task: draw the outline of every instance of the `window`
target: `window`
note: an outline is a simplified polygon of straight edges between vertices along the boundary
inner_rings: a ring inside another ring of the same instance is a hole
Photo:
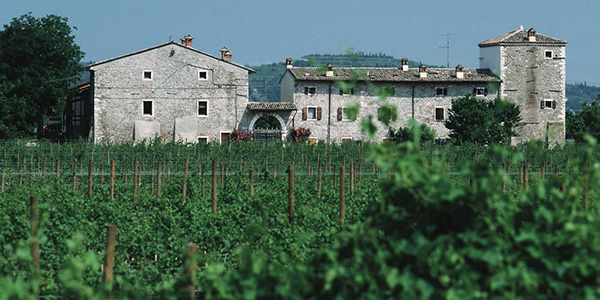
[[[337,111],[337,120],[340,121],[348,121],[350,120],[348,116],[348,112],[346,107],[339,107]]]
[[[447,94],[447,88],[445,87],[436,87],[435,91],[435,95],[438,96],[446,96]]]
[[[201,80],[207,80],[207,73],[208,75],[207,71],[199,71],[198,75],[198,79]]]
[[[220,142],[221,144],[227,141],[229,138],[231,134],[231,132],[229,131],[224,131],[220,133]]]
[[[307,114],[307,119],[311,120],[317,119],[317,107],[308,107]]]
[[[546,99],[541,101],[540,106],[541,109],[555,109],[556,107],[556,101],[550,99]]]
[[[355,89],[353,88],[344,89],[340,88],[340,95],[354,95],[355,93]]]
[[[322,107],[308,106],[302,109],[302,120],[321,120],[322,112]]]
[[[351,137],[341,137],[341,141],[342,143],[349,142],[350,142],[354,139]]]
[[[207,144],[208,142],[208,137],[206,136],[199,136],[198,139],[198,143],[201,144]]]
[[[445,118],[444,113],[444,108],[442,107],[436,107],[435,110],[435,120],[438,121],[444,121]]]
[[[395,96],[395,88],[392,86],[388,86],[390,85],[386,86],[383,89],[384,92],[386,97],[393,96]]]
[[[488,92],[488,89],[484,87],[477,87],[473,89],[473,95],[478,96],[487,96]]]
[[[551,50],[545,50],[544,57],[547,59],[552,59],[553,57],[553,51]]]
[[[315,95],[316,93],[316,87],[314,86],[307,86],[309,87],[305,87],[305,89],[304,93],[307,95]]]
[[[143,116],[153,116],[153,101],[151,100],[143,100],[142,107],[142,112]]]
[[[151,80],[153,79],[153,75],[151,70],[147,70],[143,71],[143,79],[146,80]]]
[[[204,100],[199,100],[197,103],[197,108],[198,116],[207,116],[208,114],[208,101]]]

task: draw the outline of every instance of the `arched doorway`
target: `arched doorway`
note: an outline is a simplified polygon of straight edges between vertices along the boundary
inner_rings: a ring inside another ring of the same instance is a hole
[[[257,141],[266,142],[272,142],[281,141],[286,129],[285,128],[285,122],[282,117],[275,113],[259,113],[251,120],[250,124],[249,129],[253,134],[253,140]]]

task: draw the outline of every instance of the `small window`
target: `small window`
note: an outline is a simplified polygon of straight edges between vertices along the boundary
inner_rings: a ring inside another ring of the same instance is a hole
[[[444,108],[442,107],[436,107],[435,110],[435,117],[436,121],[444,121],[445,118],[444,113]]]
[[[197,103],[197,108],[198,116],[207,116],[208,114],[208,101],[204,100],[199,100]]]
[[[337,111],[337,120],[340,121],[348,121],[350,120],[348,114],[347,108],[345,107],[339,107]]]
[[[198,139],[198,144],[207,144],[208,142],[208,137],[206,136],[199,136]]]
[[[553,57],[553,51],[551,50],[545,50],[544,58],[545,57],[547,59],[552,59]]]
[[[317,107],[308,107],[307,110],[307,119],[310,120],[316,120],[317,118]]]
[[[153,116],[153,101],[151,100],[144,100],[143,103],[142,112],[144,116]]]
[[[540,107],[542,109],[555,109],[556,107],[556,101],[550,99],[546,99],[542,101],[541,100]]]
[[[305,87],[305,92],[303,92],[307,95],[315,95],[316,93],[316,87],[314,86],[307,86],[309,87]]]
[[[198,75],[198,79],[201,80],[207,80],[207,76],[208,72],[206,71],[199,71]]]
[[[153,79],[153,75],[151,70],[145,70],[143,73],[143,79],[146,80],[151,80]]]
[[[228,140],[231,134],[230,130],[225,132],[221,132],[220,135],[220,143],[222,144]]]
[[[341,141],[342,143],[349,142],[350,142],[354,139],[351,137],[341,137]]]
[[[478,96],[487,96],[488,92],[488,89],[484,87],[477,87],[473,89],[473,95]]]
[[[386,97],[390,97],[395,96],[396,92],[394,86],[388,86],[390,85],[386,86],[383,89],[384,92]]]
[[[355,93],[355,89],[353,88],[344,89],[340,88],[340,95],[354,95]]]
[[[435,94],[437,96],[446,96],[447,94],[447,88],[445,87],[436,87]]]

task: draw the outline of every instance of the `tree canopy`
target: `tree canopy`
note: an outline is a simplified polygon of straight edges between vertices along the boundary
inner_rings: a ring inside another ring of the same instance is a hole
[[[61,113],[70,94],[69,86],[73,84],[82,68],[80,62],[84,55],[80,48],[75,42],[75,38],[72,34],[73,29],[67,23],[67,18],[54,15],[50,15],[40,18],[34,18],[31,13],[15,18],[0,31],[0,138],[31,136],[37,130],[38,137],[42,135],[43,124],[45,116]]]
[[[450,131],[450,136],[455,142],[460,143],[470,142],[480,144],[488,144],[509,143],[511,137],[516,135],[515,129],[520,120],[520,111],[517,105],[505,99],[497,98],[494,100],[489,100],[471,95],[452,99],[452,107],[449,111],[449,118],[444,124]]]
[[[599,93],[595,100],[583,103],[583,109],[576,113],[569,111],[566,112],[566,130],[567,138],[576,140],[577,141],[584,141],[583,135],[587,133],[599,140],[600,140],[600,95]]]

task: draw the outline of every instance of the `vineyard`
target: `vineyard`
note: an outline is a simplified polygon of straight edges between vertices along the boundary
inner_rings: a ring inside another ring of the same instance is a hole
[[[384,299],[592,299],[600,297],[599,275],[600,236],[597,209],[600,170],[596,142],[547,150],[542,144],[532,143],[514,148],[441,145],[344,143],[340,145],[274,144],[235,142],[222,145],[143,144],[133,145],[48,144],[16,141],[1,143],[0,224],[0,299],[107,299],[192,299]]]

